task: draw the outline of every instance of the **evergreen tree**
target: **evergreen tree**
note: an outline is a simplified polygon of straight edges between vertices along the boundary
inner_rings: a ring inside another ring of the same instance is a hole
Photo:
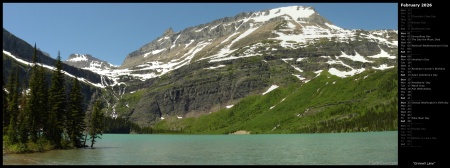
[[[102,133],[104,125],[103,120],[104,117],[102,112],[101,111],[101,102],[98,100],[96,100],[94,104],[93,108],[89,121],[89,129],[88,131],[90,136],[91,144],[91,149],[93,146],[96,138],[101,138]]]
[[[38,79],[43,80],[40,83],[38,90],[38,95],[39,99],[38,108],[37,112],[39,113],[36,121],[38,122],[37,126],[38,130],[38,137],[42,137],[43,130],[45,127],[49,128],[50,127],[46,126],[47,122],[48,114],[49,116],[48,103],[49,95],[48,90],[49,92],[48,84],[44,67],[40,65],[39,70],[39,74],[40,78]]]
[[[56,70],[54,70],[52,75],[51,84],[49,91],[49,112],[47,120],[47,127],[45,131],[48,140],[49,140],[54,144],[56,148],[63,148],[61,143],[63,139],[62,135],[63,135],[65,119],[66,109],[66,104],[65,85],[64,74],[62,71],[62,63],[60,57],[60,53],[58,52],[57,60],[55,64]]]
[[[40,73],[44,73],[42,68],[43,67],[39,68],[38,63],[36,43],[34,49],[33,61],[33,65],[31,74],[29,82],[30,92],[30,97],[28,105],[29,112],[28,114],[29,118],[28,121],[30,134],[32,142],[36,142],[39,135],[39,131],[42,126],[43,121],[42,118],[42,113],[47,109],[42,106],[45,106],[47,98],[45,94],[47,86],[45,80],[45,76]]]
[[[3,79],[2,86],[3,91],[2,98],[3,96],[2,106],[2,120],[3,135],[5,135],[6,131],[6,129],[9,125],[9,119],[10,114],[8,112],[8,102],[6,89],[4,89],[5,87],[5,83],[4,76],[2,76],[2,81]]]
[[[83,98],[81,92],[79,82],[77,78],[73,78],[73,82],[69,98],[67,121],[67,123],[66,128],[71,142],[74,146],[78,147],[82,147],[81,141],[83,137],[83,132],[85,128],[85,124],[84,120],[85,118],[85,114],[82,107]]]
[[[28,134],[31,132],[29,111],[30,111],[27,105],[28,97],[25,84],[23,84],[22,91],[19,93],[21,93],[20,102],[19,109],[18,107],[19,112],[17,120],[18,122],[17,126],[18,134],[18,139],[20,143],[26,143],[28,140]]]
[[[18,142],[17,117],[18,118],[19,111],[18,107],[19,101],[18,103],[19,95],[19,90],[18,86],[19,84],[19,80],[18,76],[19,72],[17,67],[15,67],[12,74],[11,73],[8,82],[8,93],[9,91],[8,98],[8,106],[9,120],[7,134],[9,139],[9,143],[14,144]]]

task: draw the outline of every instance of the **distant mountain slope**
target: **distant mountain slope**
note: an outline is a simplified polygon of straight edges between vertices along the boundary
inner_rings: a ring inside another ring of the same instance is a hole
[[[34,50],[34,47],[23,40],[19,38],[7,31],[7,30],[3,29],[3,53],[9,53],[5,55],[22,60],[26,62],[31,63]],[[100,87],[105,87],[101,85],[101,80],[102,80],[100,75],[91,71],[77,68],[63,63],[63,70],[71,75],[85,79],[91,83]],[[42,52],[38,50],[37,55],[39,62],[43,64],[51,67],[55,64],[55,60]],[[4,69],[9,67],[4,65],[3,70],[5,77],[9,75],[4,73],[8,70]]]

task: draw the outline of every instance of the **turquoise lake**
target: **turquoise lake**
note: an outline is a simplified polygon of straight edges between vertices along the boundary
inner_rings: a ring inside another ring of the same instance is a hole
[[[381,164],[388,165],[397,165],[398,159],[398,131],[388,131],[386,132],[335,133],[311,134],[273,134],[251,135],[174,135],[152,134],[105,134],[94,145],[95,149],[87,148],[83,149],[59,150],[28,154],[3,154],[3,165],[133,165],[377,165]]]

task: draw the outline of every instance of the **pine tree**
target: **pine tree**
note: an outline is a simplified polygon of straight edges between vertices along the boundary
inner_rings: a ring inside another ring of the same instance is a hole
[[[66,106],[65,85],[64,74],[62,71],[62,63],[60,57],[60,53],[58,52],[57,60],[55,64],[56,70],[54,70],[52,75],[51,84],[49,91],[49,112],[47,120],[47,127],[45,131],[48,133],[46,135],[48,140],[49,140],[54,144],[56,148],[61,148],[63,147],[61,143],[63,139],[62,135],[63,135],[65,119],[66,110]]]
[[[81,92],[79,82],[77,78],[73,78],[73,82],[71,92],[70,92],[68,108],[67,123],[66,127],[70,140],[73,145],[77,147],[81,147],[82,146],[81,141],[83,138],[83,132],[85,128],[85,124],[84,120],[85,118],[85,114],[82,107],[83,98]]]
[[[40,77],[39,78],[40,81],[38,82],[39,84],[38,93],[39,101],[38,106],[36,112],[38,112],[36,120],[38,122],[37,126],[38,130],[38,137],[42,136],[43,127],[44,129],[47,122],[48,110],[48,95],[49,97],[48,90],[48,84],[46,76],[44,67],[40,65],[38,73]]]
[[[100,138],[101,140],[101,137],[104,125],[103,121],[104,115],[103,117],[103,113],[101,113],[101,102],[98,100],[96,100],[94,104],[93,108],[89,121],[89,129],[88,131],[90,136],[91,144],[91,149],[96,141],[95,140],[96,138]]]
[[[41,137],[43,132],[43,130],[45,127],[49,128],[50,127],[46,126],[49,113],[48,106],[49,93],[48,92],[49,88],[48,87],[48,82],[47,82],[45,70],[43,66],[40,66],[39,69],[39,74],[41,81],[38,90],[38,97],[40,97],[39,101],[38,108],[37,112],[40,113],[37,115],[41,118],[37,118],[36,122],[37,121],[38,122],[37,127],[39,129],[38,133],[38,137]]]
[[[37,66],[38,62],[36,45],[35,43],[34,50],[33,61],[33,65],[31,75],[29,82],[30,92],[30,97],[28,105],[29,112],[28,114],[29,118],[28,122],[31,139],[34,142],[36,142],[39,135],[39,131],[42,126],[43,121],[42,118],[42,113],[46,111],[46,107],[44,108],[48,98],[46,97],[44,92],[47,92],[45,88],[47,87],[45,80],[45,76],[40,73],[44,73],[42,67],[40,68]]]
[[[8,106],[9,120],[7,133],[9,140],[9,144],[14,144],[18,142],[17,117],[18,118],[19,111],[18,107],[19,103],[18,101],[19,97],[19,90],[18,86],[19,84],[19,80],[18,76],[19,72],[17,67],[16,66],[10,75],[8,82],[8,93],[9,91],[8,98]]]
[[[2,86],[3,91],[2,98],[3,96],[2,107],[2,120],[3,135],[5,135],[7,130],[4,128],[7,128],[9,125],[9,119],[10,114],[8,112],[8,104],[7,93],[5,87],[5,83],[4,76],[2,76],[2,81],[3,79]]]
[[[18,139],[20,143],[26,143],[28,140],[28,135],[31,131],[30,119],[31,121],[29,114],[30,109],[29,108],[27,105],[28,97],[25,84],[23,84],[22,91],[18,93],[21,93],[20,102],[19,109],[18,107],[19,112],[17,120]]]

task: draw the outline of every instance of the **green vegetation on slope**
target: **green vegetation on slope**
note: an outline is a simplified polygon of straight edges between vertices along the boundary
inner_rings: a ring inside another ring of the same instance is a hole
[[[325,71],[319,76],[307,83],[303,84],[298,83],[276,89],[265,95],[252,95],[245,98],[229,109],[222,109],[216,112],[195,118],[190,118],[163,120],[157,123],[153,128],[153,133],[179,133],[202,134],[226,134],[241,130],[245,130],[254,133],[301,133],[334,132],[372,131],[397,130],[397,69],[393,68],[384,71],[368,70],[360,74],[346,78],[339,78]]]

